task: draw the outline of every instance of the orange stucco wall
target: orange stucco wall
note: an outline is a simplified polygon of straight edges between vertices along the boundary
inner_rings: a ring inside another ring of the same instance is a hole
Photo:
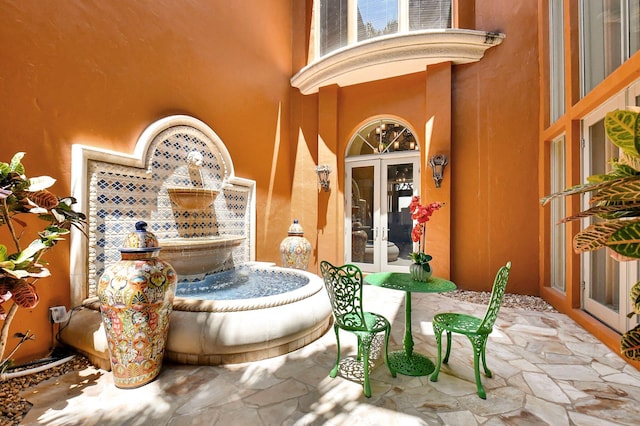
[[[79,143],[131,153],[140,133],[155,120],[171,114],[190,114],[206,123],[224,140],[234,162],[236,175],[257,181],[257,223],[256,254],[261,261],[278,261],[278,243],[286,234],[290,219],[290,195],[292,191],[289,134],[292,11],[290,0],[216,2],[200,0],[181,1],[159,0],[152,2],[73,0],[62,2],[16,2],[2,0],[0,4],[1,25],[0,76],[0,127],[1,161],[8,162],[15,151],[27,151],[24,162],[29,175],[49,175],[59,180],[53,190],[61,196],[70,193],[70,144]],[[41,303],[33,310],[21,310],[14,321],[11,333],[29,328],[37,333],[37,341],[26,344],[17,355],[22,358],[46,352],[51,344],[51,327],[47,318],[49,306],[69,304],[68,243],[63,243],[47,255],[54,276],[38,283]]]
[[[507,34],[502,44],[487,51],[479,63],[454,67],[453,83],[452,148],[452,159],[450,167],[453,182],[451,247],[452,253],[452,277],[455,282],[472,289],[486,289],[487,282],[492,280],[498,267],[510,259],[513,265],[507,291],[525,294],[538,294],[538,215],[540,208],[538,201],[537,182],[539,91],[537,24],[537,2],[514,2],[503,0],[492,2],[475,2],[475,28]]]

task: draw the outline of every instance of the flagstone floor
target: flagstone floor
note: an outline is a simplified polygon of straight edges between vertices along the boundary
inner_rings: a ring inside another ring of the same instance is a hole
[[[438,382],[431,382],[428,377],[391,376],[381,360],[377,359],[371,375],[373,397],[367,398],[362,394],[361,372],[355,364],[355,336],[341,332],[343,359],[340,375],[334,379],[327,377],[336,356],[335,336],[332,330],[308,346],[286,355],[252,363],[211,367],[166,364],[156,380],[140,388],[125,390],[114,387],[111,372],[90,368],[51,379],[23,392],[22,396],[34,404],[22,423],[30,425],[404,425],[635,425],[640,424],[640,373],[563,314],[503,308],[487,345],[487,360],[494,378],[481,377],[488,397],[484,401],[476,395],[471,346],[464,336],[454,335],[451,359],[441,370]],[[485,307],[435,294],[412,294],[414,350],[436,360],[436,350],[431,321],[435,313],[445,311],[467,312],[481,317]],[[367,285],[365,289],[365,308],[386,315],[392,322],[391,350],[401,347],[404,333],[404,293]]]

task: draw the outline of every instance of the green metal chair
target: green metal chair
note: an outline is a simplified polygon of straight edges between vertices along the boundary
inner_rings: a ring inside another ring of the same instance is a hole
[[[436,382],[440,371],[441,363],[448,363],[451,347],[451,333],[465,334],[473,345],[475,378],[478,394],[482,399],[486,399],[486,393],[481,383],[479,363],[481,357],[486,377],[492,378],[492,372],[487,368],[485,351],[487,339],[492,330],[502,303],[511,266],[511,261],[504,266],[500,268],[494,280],[491,296],[484,318],[458,313],[440,313],[435,315],[432,322],[438,349],[438,357],[436,367],[430,378],[431,382]],[[442,331],[446,331],[447,339],[447,350],[443,362],[442,357]]]
[[[390,333],[390,323],[384,316],[371,312],[364,312],[362,305],[363,279],[361,270],[357,266],[349,264],[341,266],[335,266],[326,261],[321,261],[320,268],[332,307],[334,319],[334,327],[337,343],[337,356],[336,363],[328,376],[335,378],[339,370],[341,349],[339,335],[339,329],[354,333],[357,337],[358,344],[357,355],[357,361],[363,361],[364,383],[364,396],[371,397],[371,390],[369,380],[369,360],[371,344],[376,334],[385,332],[384,349],[384,360],[391,373],[392,377],[396,377],[396,373],[388,363],[388,344]]]

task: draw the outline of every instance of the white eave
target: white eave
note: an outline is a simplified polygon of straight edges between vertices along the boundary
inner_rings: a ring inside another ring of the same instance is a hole
[[[443,29],[441,30],[427,30],[377,38],[339,49],[306,66],[290,79],[292,86],[300,89],[301,93],[305,95],[318,92],[319,88],[335,84],[342,87],[424,71],[428,65],[446,62],[457,64],[463,64],[480,61],[487,49],[501,43],[505,34],[463,29]]]

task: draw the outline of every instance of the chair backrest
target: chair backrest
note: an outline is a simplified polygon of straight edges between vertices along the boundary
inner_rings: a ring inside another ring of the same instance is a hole
[[[507,264],[499,269],[494,280],[491,296],[484,318],[479,327],[479,330],[486,330],[491,331],[496,320],[503,300],[508,279],[511,266],[510,260]]]
[[[365,323],[362,305],[362,294],[363,282],[361,270],[356,266],[351,264],[347,264],[342,266],[335,266],[326,261],[321,261],[320,268],[326,289],[328,293],[334,316],[339,327],[356,330],[364,327]]]

